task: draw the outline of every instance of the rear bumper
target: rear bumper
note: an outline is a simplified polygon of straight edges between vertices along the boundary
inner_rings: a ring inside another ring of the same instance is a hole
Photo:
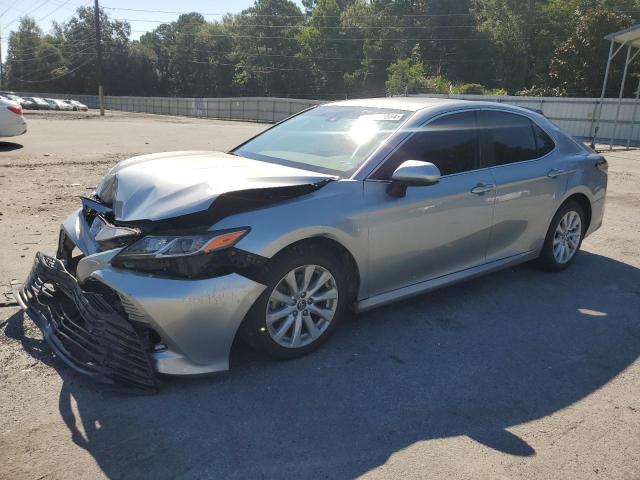
[[[585,234],[585,238],[593,233],[599,229],[602,225],[604,217],[606,202],[606,198],[603,197],[599,200],[592,203],[592,215],[591,220],[588,231]]]
[[[76,371],[106,383],[123,385],[142,390],[155,390],[159,383],[152,366],[148,342],[132,324],[124,318],[99,294],[83,291],[73,276],[67,272],[60,260],[38,253],[30,274],[25,283],[15,294],[17,301],[43,333],[44,337],[56,354],[67,364]]]
[[[27,132],[27,123],[23,119],[16,116],[16,119],[10,122],[6,122],[0,132],[0,137],[10,137],[19,136]]]

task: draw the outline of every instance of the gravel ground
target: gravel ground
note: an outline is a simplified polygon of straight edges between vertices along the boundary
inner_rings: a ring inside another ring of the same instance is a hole
[[[545,274],[525,265],[358,316],[345,323],[317,354],[289,363],[267,361],[240,345],[234,350],[231,373],[214,377],[170,380],[157,396],[131,396],[106,391],[68,369],[53,357],[36,328],[11,302],[10,282],[24,280],[36,250],[54,253],[60,220],[79,204],[76,196],[88,193],[111,165],[132,155],[163,150],[226,149],[263,129],[265,125],[116,113],[102,119],[93,114],[30,113],[28,134],[0,143],[0,236],[5,246],[0,252],[0,403],[0,478],[353,478],[457,478],[640,479],[640,151],[610,153],[610,187],[604,227],[584,242],[584,250],[570,270],[558,275]]]

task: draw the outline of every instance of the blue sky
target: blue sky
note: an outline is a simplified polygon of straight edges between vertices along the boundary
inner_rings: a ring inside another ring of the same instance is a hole
[[[160,0],[100,0],[100,5],[105,8],[109,15],[115,18],[126,19],[130,22],[133,33],[131,38],[138,38],[142,31],[149,31],[156,27],[161,22],[170,22],[177,18],[178,14],[170,13],[142,12],[123,10],[118,9],[130,9],[176,11],[196,11],[202,13],[213,14],[236,13],[254,4],[253,0],[182,0],[178,1]],[[2,40],[2,54],[6,55],[7,40],[10,31],[17,28],[20,17],[27,14],[35,18],[45,31],[49,30],[53,21],[63,22],[71,17],[79,6],[86,5],[93,5],[94,1],[70,0],[0,0],[0,21]],[[222,15],[206,15],[209,20],[220,19]],[[302,0],[295,0],[300,6]]]

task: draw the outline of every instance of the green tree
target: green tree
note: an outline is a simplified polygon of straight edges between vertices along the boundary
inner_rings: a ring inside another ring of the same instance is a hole
[[[411,33],[427,37],[421,44],[425,66],[430,75],[443,75],[453,81],[491,83],[495,81],[495,50],[486,33],[479,31],[470,12],[471,0],[430,0],[426,5],[424,18],[418,17],[415,24],[423,28]]]
[[[292,0],[256,0],[253,6],[236,15],[225,15],[221,21],[208,21],[196,11],[159,26],[136,41],[130,41],[130,25],[101,13],[105,91],[113,95],[206,96],[257,95],[327,98],[400,94],[407,92],[504,91],[541,94],[545,92],[592,95],[598,94],[608,46],[602,36],[632,24],[640,12],[640,0],[303,0],[303,11]],[[25,17],[10,35],[5,75],[10,89],[95,94],[97,83],[96,45],[93,7],[80,7],[69,21],[54,25],[50,33],[44,33],[33,19]],[[612,86],[619,79],[624,53],[614,62]]]
[[[496,59],[493,63],[495,69],[496,81],[508,89],[519,89],[534,81],[540,64],[548,62],[549,53],[545,57],[544,52],[537,52],[535,48],[538,36],[537,25],[544,22],[543,12],[547,0],[473,0],[471,11],[474,16],[479,31],[487,33],[492,41],[494,46]]]
[[[37,75],[41,74],[40,61],[40,51],[43,41],[43,32],[32,17],[22,17],[17,32],[12,32],[10,36],[7,54],[6,71],[8,85],[17,90],[31,90],[34,84],[29,82],[37,79]]]
[[[304,22],[304,15],[297,5],[289,0],[256,0],[253,7],[242,11],[240,15],[232,17],[230,28],[234,41],[232,57],[235,67],[232,89],[236,94],[245,95],[287,96],[304,95],[307,91],[305,66],[298,56],[299,50],[297,35]]]
[[[89,7],[81,7],[76,10],[76,15],[63,25],[54,26],[53,40],[63,53],[63,59],[68,72],[52,85],[53,91],[62,91],[78,93],[95,93],[98,85],[98,70],[96,48],[94,9]],[[101,41],[103,49],[103,82],[106,94],[126,94],[130,87],[130,77],[127,68],[129,48],[130,25],[126,22],[111,19],[101,8],[99,13],[101,24]]]
[[[581,7],[576,10],[574,19],[576,27],[569,37],[557,47],[553,55],[550,68],[550,75],[557,85],[563,88],[572,96],[600,96],[605,63],[607,58],[609,45],[603,39],[606,35],[623,29],[632,25],[633,19],[627,15],[608,10],[601,5],[591,5],[585,9]],[[622,68],[624,61],[624,54],[618,54],[616,61],[612,65],[610,85],[617,85],[621,82]],[[634,87],[629,85],[629,95]],[[613,90],[607,94],[615,94]]]
[[[345,30],[342,25],[341,16],[344,10],[337,0],[318,0],[313,2],[313,8],[307,7],[310,12],[306,26],[303,27],[298,35],[300,46],[299,56],[311,72],[310,93],[317,95],[332,96],[339,92],[344,92],[345,86],[344,73],[359,69],[361,57],[353,51],[350,44],[344,41]]]
[[[415,93],[419,93],[424,75],[424,67],[421,59],[419,46],[416,46],[410,58],[399,59],[388,67],[389,76],[385,84],[388,95],[399,95]]]

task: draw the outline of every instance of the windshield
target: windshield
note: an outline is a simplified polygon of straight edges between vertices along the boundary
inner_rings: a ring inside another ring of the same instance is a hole
[[[354,173],[367,159],[413,112],[409,111],[360,107],[321,106],[298,115],[272,128],[233,151],[235,155],[339,176],[345,178]]]

